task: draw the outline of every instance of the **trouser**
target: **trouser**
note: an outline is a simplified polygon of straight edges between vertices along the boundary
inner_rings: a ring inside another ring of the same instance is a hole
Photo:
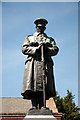
[[[38,92],[34,94],[31,99],[32,105],[32,107],[38,109],[42,109],[40,108],[44,106],[43,99],[43,93],[41,92],[42,93]]]

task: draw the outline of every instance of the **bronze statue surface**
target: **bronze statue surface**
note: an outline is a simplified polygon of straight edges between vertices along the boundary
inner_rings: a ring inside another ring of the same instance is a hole
[[[21,93],[24,99],[30,99],[32,102],[32,108],[29,110],[33,110],[37,109],[37,111],[43,108],[47,109],[46,108],[46,99],[47,101],[50,97],[54,97],[56,95],[54,79],[53,70],[53,64],[54,66],[51,56],[56,56],[59,50],[57,46],[56,45],[55,41],[52,37],[48,37],[44,32],[46,28],[47,27],[45,27],[48,22],[46,19],[40,18],[36,20],[34,22],[36,25],[37,32],[36,32],[32,35],[30,35],[26,37],[22,46],[22,52],[24,55],[28,55],[28,57],[25,63],[25,66],[24,77],[22,91]]]

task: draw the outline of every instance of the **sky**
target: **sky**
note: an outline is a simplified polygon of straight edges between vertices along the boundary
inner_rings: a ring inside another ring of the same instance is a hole
[[[79,2],[79,0],[0,0],[3,2]]]
[[[42,17],[48,20],[49,24],[45,27],[47,28],[45,32],[47,35],[54,38],[58,47],[59,47],[59,52],[57,56],[52,57],[54,64],[53,70],[54,70],[55,83],[56,89],[61,97],[65,97],[68,89],[69,90],[70,90],[75,97],[75,101],[77,105],[78,103],[78,3],[76,2],[26,2],[3,2],[2,5],[2,95],[3,97],[18,96],[16,97],[21,96],[21,92],[23,80],[25,65],[25,63],[27,56],[23,55],[21,49],[24,40],[26,36],[31,35],[35,32],[36,32],[35,26],[33,21],[38,18]]]

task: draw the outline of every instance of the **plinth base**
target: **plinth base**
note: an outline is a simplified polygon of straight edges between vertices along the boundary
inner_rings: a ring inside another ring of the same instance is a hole
[[[52,115],[26,115],[24,119],[22,120],[58,120]]]
[[[50,108],[46,108],[36,109],[31,109],[33,108],[29,109],[29,110],[27,114],[28,115],[52,115],[52,111],[50,110],[48,109]]]

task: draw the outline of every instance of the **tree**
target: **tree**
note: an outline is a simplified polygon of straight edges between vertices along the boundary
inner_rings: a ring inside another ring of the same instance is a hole
[[[64,116],[66,120],[79,120],[78,115],[78,108],[75,104],[73,100],[74,99],[74,95],[72,95],[72,94],[68,89],[67,91],[67,96],[63,97],[65,98],[60,98],[60,96],[59,96],[57,92],[57,94],[54,98],[54,100],[58,109],[58,111],[63,113],[66,115]]]

